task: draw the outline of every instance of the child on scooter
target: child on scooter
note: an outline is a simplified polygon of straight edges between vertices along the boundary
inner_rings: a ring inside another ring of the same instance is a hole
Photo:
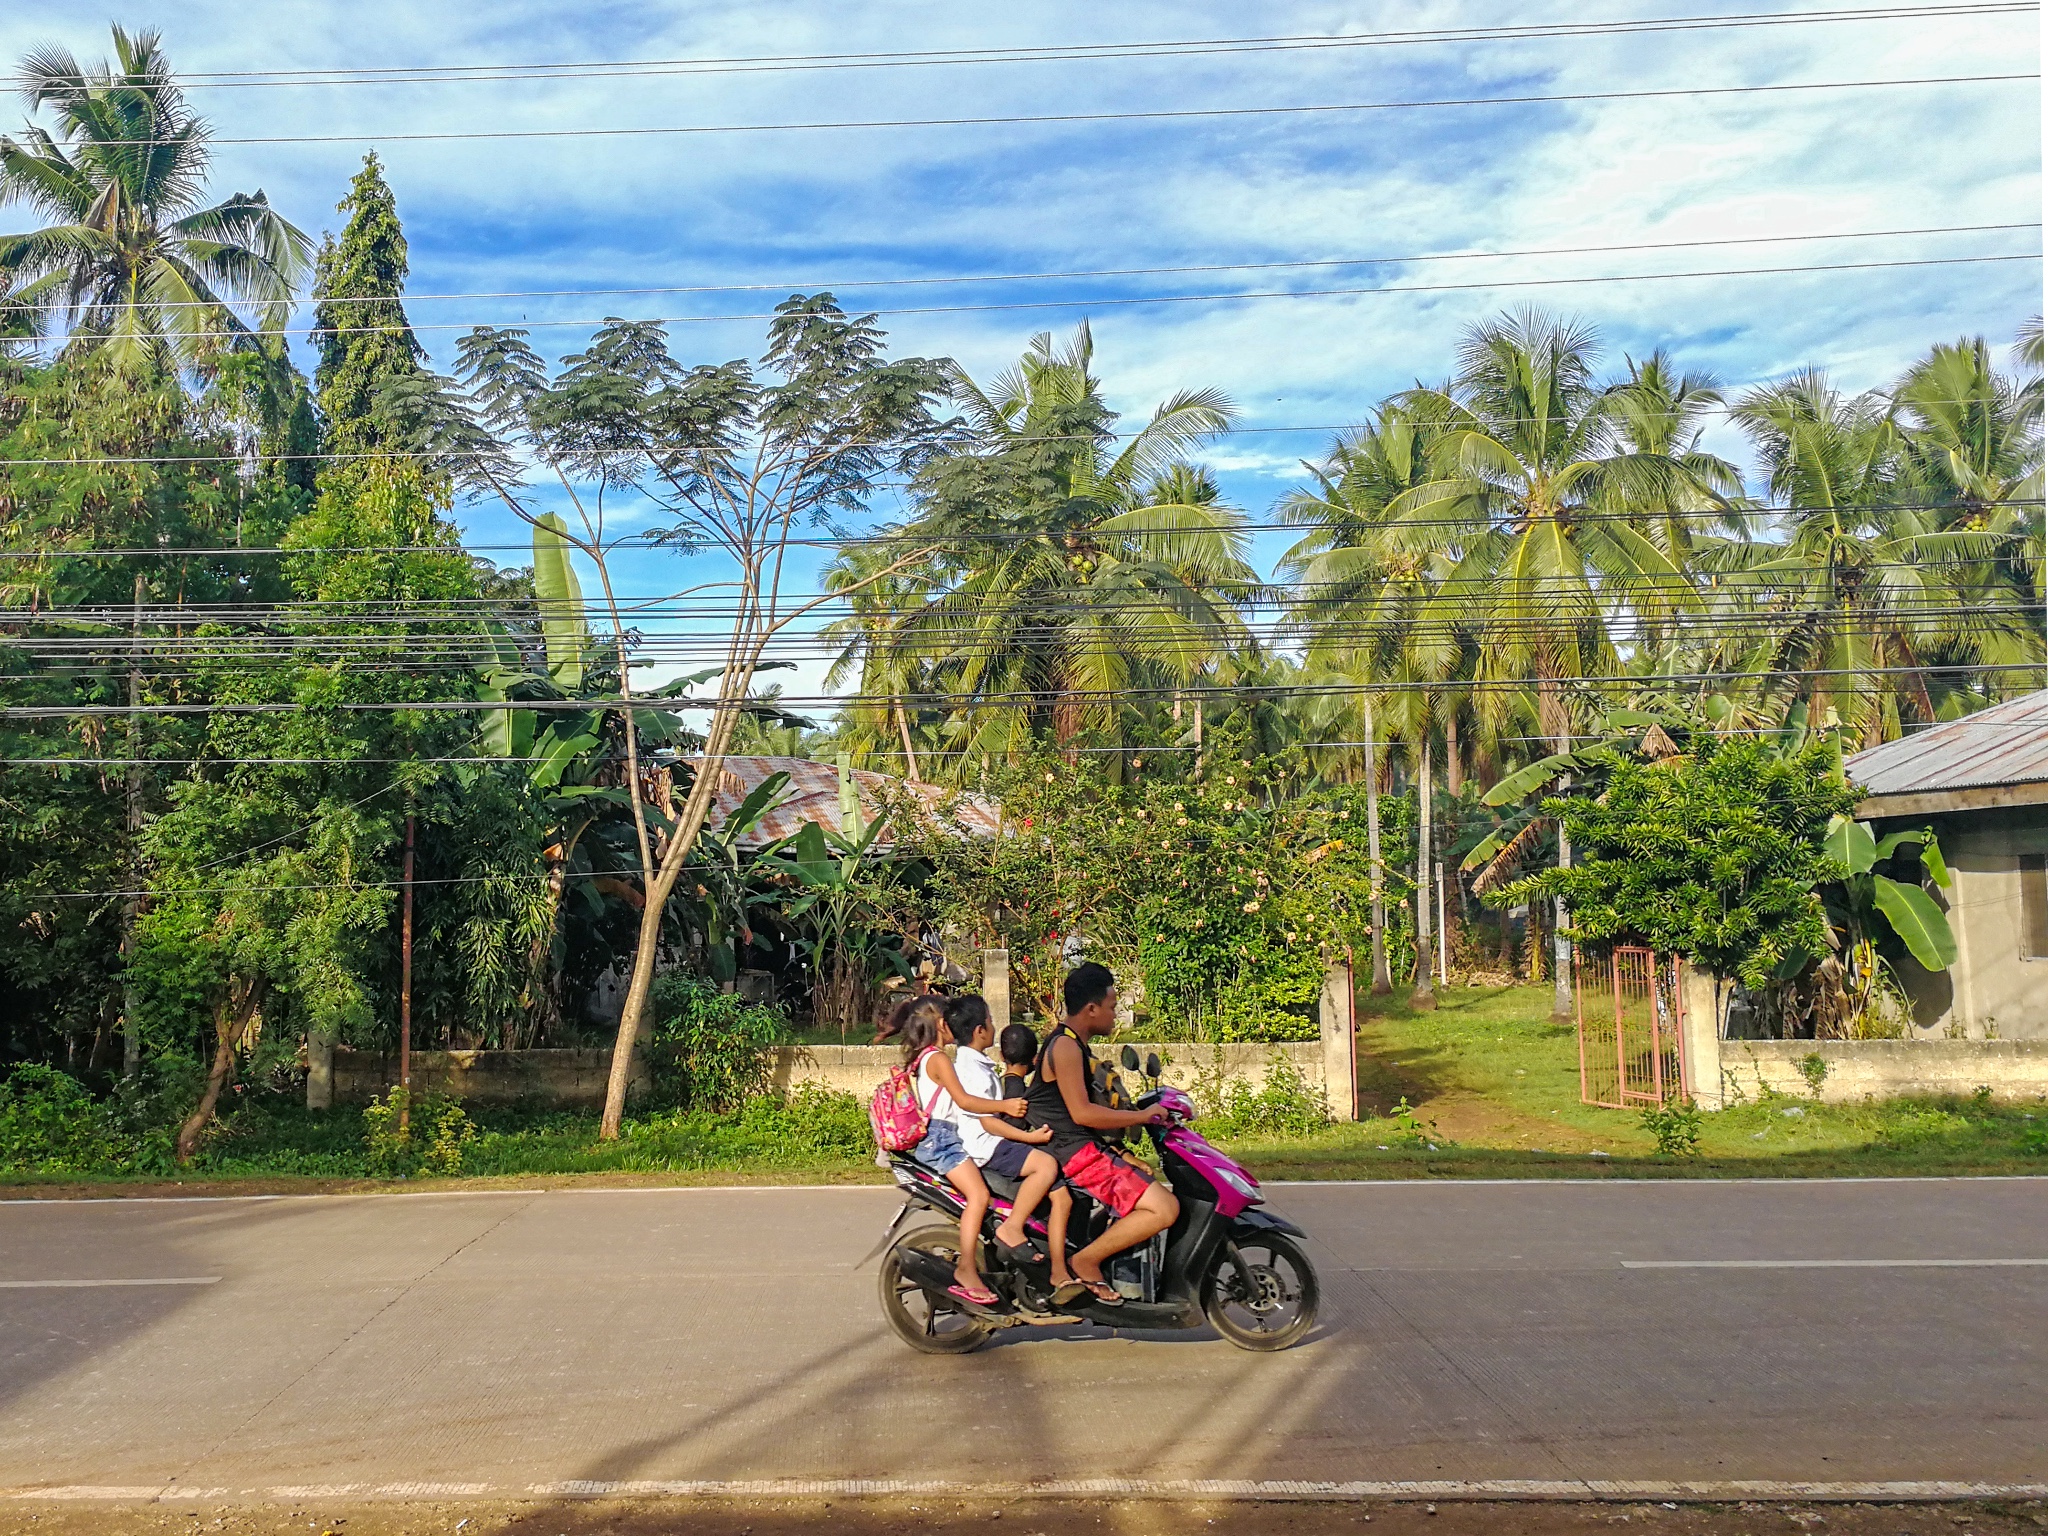
[[[1065,1261],[1065,1231],[1072,1204],[1069,1192],[1054,1186],[1059,1176],[1058,1163],[1040,1148],[1051,1138],[1048,1129],[1030,1129],[1022,1117],[962,1115],[957,1122],[967,1152],[980,1167],[1021,1182],[1009,1214],[996,1230],[995,1243],[1003,1257],[1015,1263],[1029,1256],[1026,1222],[1051,1191],[1047,1238],[1054,1288],[1072,1285]],[[954,1068],[967,1090],[986,1099],[1016,1102],[1024,1099],[1026,1086],[1021,1074],[998,1079],[996,1068],[986,1053],[994,1042],[994,1028],[985,1001],[976,995],[952,999],[945,1011],[946,1024],[956,1044]],[[1004,1063],[1015,1066],[1012,1035],[1021,1034],[1027,1043],[1022,1060],[1026,1067],[1036,1054],[1036,1040],[1024,1026],[1012,1025],[1004,1031]]]
[[[892,1015],[878,1039],[901,1038],[905,1062],[915,1070],[917,1096],[928,1117],[928,1130],[911,1155],[952,1183],[963,1199],[959,1253],[951,1295],[974,1306],[995,1306],[1001,1299],[982,1282],[977,1261],[982,1225],[989,1206],[990,1192],[978,1166],[968,1155],[957,1125],[960,1109],[979,1114],[1023,1114],[1024,1101],[984,1098],[966,1091],[940,1044],[943,1007],[939,998],[925,995],[906,1000]]]

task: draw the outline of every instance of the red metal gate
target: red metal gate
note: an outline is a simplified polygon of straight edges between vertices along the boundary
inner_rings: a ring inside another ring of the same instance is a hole
[[[1689,1097],[1690,1086],[1683,1048],[1680,961],[1642,947],[1618,947],[1611,952],[1604,987],[1597,964],[1579,968],[1578,1021],[1582,1102],[1613,1108],[1659,1106]]]

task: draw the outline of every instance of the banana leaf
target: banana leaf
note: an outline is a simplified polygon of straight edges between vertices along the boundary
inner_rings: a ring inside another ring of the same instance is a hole
[[[1910,885],[1881,876],[1874,876],[1874,902],[1915,959],[1928,971],[1944,970],[1958,959],[1958,947],[1945,915],[1929,894],[1916,885]]]

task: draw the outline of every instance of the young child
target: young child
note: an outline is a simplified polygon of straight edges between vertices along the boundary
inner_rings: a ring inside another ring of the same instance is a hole
[[[1043,1189],[1050,1189],[1047,1231],[1055,1303],[1065,1307],[1086,1291],[1067,1269],[1067,1231],[1073,1203],[1070,1189],[1059,1179],[1058,1164],[1041,1141],[1027,1161],[1028,1175],[1013,1206],[1011,1219],[998,1227],[998,1248],[1011,1239],[1023,1243],[1025,1226]],[[1005,1069],[997,1096],[1004,1099],[1024,1098],[1028,1092],[1028,1074],[1037,1057],[1039,1041],[1030,1027],[1015,1022],[1004,1028],[998,1045]],[[1020,1130],[1029,1122],[1020,1118],[1012,1123]],[[1049,1128],[1040,1128],[1049,1140]]]
[[[977,1260],[982,1226],[991,1196],[978,1165],[968,1155],[957,1126],[961,1109],[980,1114],[1023,1114],[1023,1098],[1007,1101],[981,1097],[966,1090],[941,1047],[942,999],[922,994],[904,1001],[893,1013],[877,1039],[900,1038],[906,1064],[915,1068],[917,1095],[929,1118],[927,1133],[912,1156],[950,1181],[963,1198],[959,1250],[951,1296],[975,1306],[995,1306],[1001,1299],[981,1281]]]

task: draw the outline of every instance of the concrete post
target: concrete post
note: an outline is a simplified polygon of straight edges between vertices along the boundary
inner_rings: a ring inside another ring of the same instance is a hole
[[[992,1024],[998,1036],[1011,1023],[1011,1005],[1008,954],[1006,949],[990,949],[981,952],[982,968],[982,996],[989,1010]]]
[[[1687,962],[1681,969],[1682,1045],[1692,1096],[1702,1110],[1719,1110],[1725,1107],[1725,1090],[1721,1059],[1719,988],[1715,978]]]
[[[1357,1085],[1353,969],[1348,954],[1327,964],[1320,1000],[1319,1012],[1324,1088],[1331,1113],[1338,1121],[1354,1121],[1360,1118]]]
[[[332,1107],[334,1042],[321,1036],[317,1031],[309,1031],[307,1037],[307,1053],[308,1075],[306,1086],[306,1109],[311,1110],[326,1110]]]

